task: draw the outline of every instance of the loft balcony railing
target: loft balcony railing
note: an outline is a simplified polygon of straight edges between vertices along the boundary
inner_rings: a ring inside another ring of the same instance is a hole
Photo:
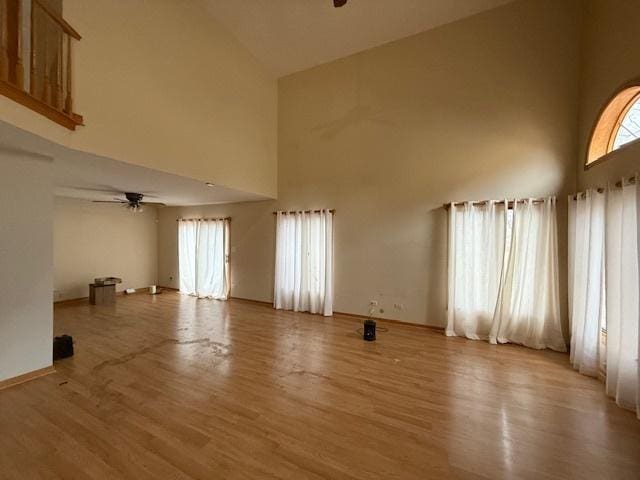
[[[72,55],[72,44],[82,38],[62,17],[62,7],[61,0],[0,0],[0,94],[5,96],[41,114],[67,128],[73,130],[84,123],[82,117],[73,112]]]

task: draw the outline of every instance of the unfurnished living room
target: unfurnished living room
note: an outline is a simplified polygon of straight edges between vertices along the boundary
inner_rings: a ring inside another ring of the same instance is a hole
[[[0,480],[11,479],[582,479],[640,479],[640,241],[640,0],[0,0]]]

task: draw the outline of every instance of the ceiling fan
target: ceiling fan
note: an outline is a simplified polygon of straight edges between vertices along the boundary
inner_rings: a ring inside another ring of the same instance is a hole
[[[347,2],[347,0],[333,0],[334,7],[337,8],[344,6]]]
[[[127,209],[135,213],[143,211],[143,206],[147,205],[160,207],[167,206],[163,203],[155,202],[142,202],[144,195],[140,193],[127,192],[123,192],[123,194],[126,198],[126,200],[120,199],[116,199],[108,201],[100,200],[94,200],[95,203],[110,203],[126,205]]]

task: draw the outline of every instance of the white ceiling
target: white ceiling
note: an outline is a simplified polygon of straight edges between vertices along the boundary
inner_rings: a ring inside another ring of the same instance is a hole
[[[91,200],[111,200],[124,197],[121,192],[133,192],[145,194],[145,201],[165,203],[169,206],[180,206],[266,200],[266,197],[218,185],[210,187],[201,181],[135,165],[70,149],[53,143],[4,122],[0,122],[0,148],[20,150],[47,156],[53,158],[54,195]]]
[[[241,43],[277,77],[299,71],[426,30],[508,3],[513,0],[350,0],[342,8],[333,8],[333,0],[204,0],[209,11],[218,21],[235,35]]]
[[[164,203],[168,206],[181,206],[265,200],[268,198],[218,185],[211,187],[200,181],[147,168],[79,152],[54,158],[54,194],[59,196],[93,200],[103,200],[124,199],[123,192],[135,192],[144,194],[143,201]]]

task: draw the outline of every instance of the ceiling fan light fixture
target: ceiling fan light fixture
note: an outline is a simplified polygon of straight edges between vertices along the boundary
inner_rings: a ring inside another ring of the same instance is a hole
[[[337,8],[344,6],[347,2],[347,0],[333,0],[334,7]]]
[[[133,203],[129,203],[126,208],[133,213],[142,213],[143,211],[143,206]]]

